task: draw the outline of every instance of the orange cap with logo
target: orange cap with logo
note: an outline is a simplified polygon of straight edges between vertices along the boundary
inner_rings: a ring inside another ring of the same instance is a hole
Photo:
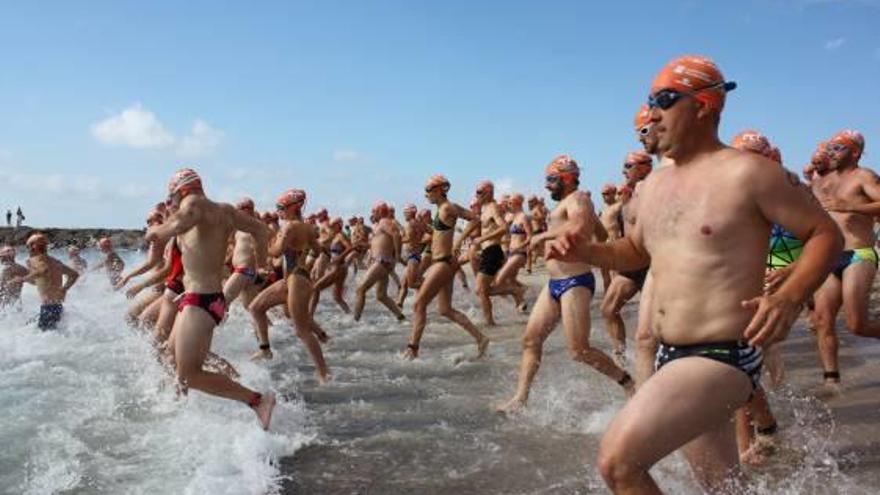
[[[651,89],[652,94],[662,89],[671,89],[683,92],[692,92],[700,89],[691,96],[702,102],[709,108],[720,112],[724,106],[726,91],[724,87],[724,78],[718,66],[708,57],[697,55],[684,55],[669,62],[664,66],[652,82]]]

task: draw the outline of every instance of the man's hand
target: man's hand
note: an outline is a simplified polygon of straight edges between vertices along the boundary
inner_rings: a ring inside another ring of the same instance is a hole
[[[139,284],[135,284],[126,291],[125,294],[128,299],[132,299],[137,296],[137,294],[144,288]]]
[[[822,207],[827,211],[836,212],[846,212],[851,211],[852,207],[847,202],[838,200],[833,198],[829,198],[822,201],[821,202]]]
[[[775,294],[767,294],[742,302],[743,308],[756,311],[744,334],[750,345],[757,346],[766,346],[783,340],[787,337],[792,325],[802,309],[801,305],[785,297]]]
[[[776,290],[786,279],[792,271],[792,265],[768,271],[765,275],[765,288],[766,292],[770,293]]]

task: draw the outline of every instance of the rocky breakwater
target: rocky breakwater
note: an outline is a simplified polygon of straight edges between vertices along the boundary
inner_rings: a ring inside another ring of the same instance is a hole
[[[19,228],[0,227],[0,244],[4,245],[23,246],[30,235],[35,232],[42,232],[48,237],[51,247],[63,247],[71,245],[76,245],[82,248],[94,247],[98,239],[109,236],[115,247],[137,249],[142,247],[144,230],[122,229],[85,228],[35,228],[23,226]]]

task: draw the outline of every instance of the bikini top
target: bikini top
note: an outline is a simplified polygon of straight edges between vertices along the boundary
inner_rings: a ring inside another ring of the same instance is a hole
[[[336,242],[331,245],[330,250],[331,254],[338,255],[342,254],[343,253],[345,249],[343,244],[339,242]]]
[[[436,215],[434,216],[432,224],[434,230],[439,231],[446,231],[451,230],[454,226],[450,226],[444,223],[441,219],[438,211]]]
[[[523,225],[519,224],[511,224],[509,228],[509,232],[510,234],[521,235],[526,234],[526,232]]]

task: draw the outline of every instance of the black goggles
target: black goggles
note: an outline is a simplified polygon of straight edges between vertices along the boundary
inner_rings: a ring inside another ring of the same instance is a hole
[[[737,83],[733,81],[722,81],[717,83],[690,91],[680,91],[673,89],[662,89],[648,96],[648,101],[647,103],[649,108],[659,108],[662,110],[666,110],[672,107],[677,101],[686,96],[691,96],[699,92],[714,89],[720,88],[727,92],[731,91],[737,87]]]

